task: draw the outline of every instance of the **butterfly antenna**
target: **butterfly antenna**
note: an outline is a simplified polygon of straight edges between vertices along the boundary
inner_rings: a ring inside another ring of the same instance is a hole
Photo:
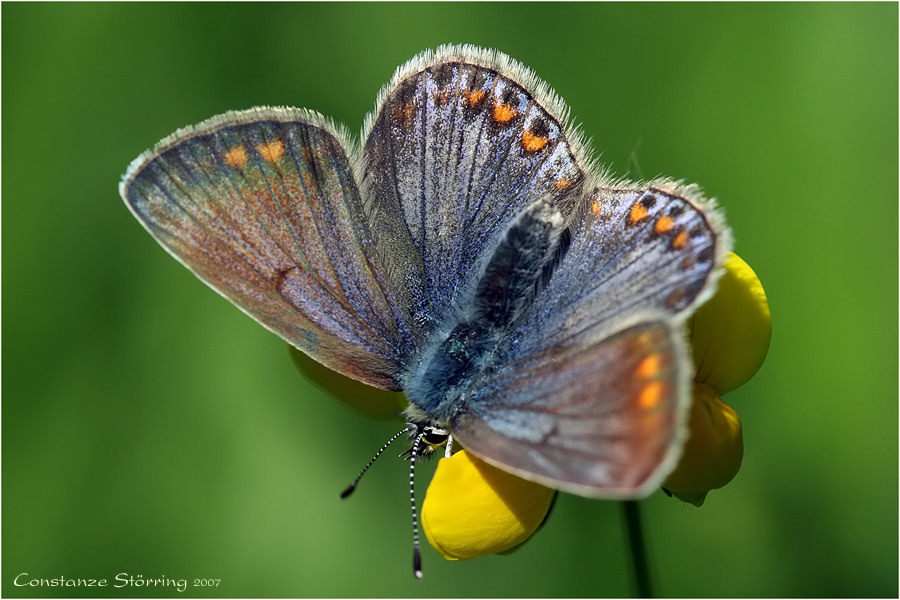
[[[353,481],[340,495],[341,499],[347,498],[356,488],[359,482],[363,476],[379,457],[395,440],[409,431],[409,428],[405,428],[393,436],[378,450]]]
[[[410,486],[410,499],[412,515],[413,535],[413,567],[415,579],[421,579],[423,576],[419,538],[419,531],[415,495],[414,477],[416,460],[419,447],[425,434],[423,430],[415,436],[410,453],[410,474],[409,478]]]

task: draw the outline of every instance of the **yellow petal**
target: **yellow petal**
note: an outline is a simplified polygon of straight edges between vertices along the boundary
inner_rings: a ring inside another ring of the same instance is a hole
[[[696,381],[709,385],[722,395],[742,385],[754,375],[765,360],[771,337],[771,318],[768,303],[762,285],[754,272],[740,257],[732,253],[727,261],[715,295],[698,309],[691,320],[691,343],[694,363],[697,369]]]
[[[680,499],[698,506],[702,505],[708,491],[722,487],[732,480],[740,468],[743,455],[743,445],[740,419],[735,411],[721,400],[715,390],[704,384],[695,383],[693,389],[693,401],[689,418],[689,436],[683,450],[683,454],[676,468],[661,486]]]
[[[541,524],[550,506],[555,491],[538,484],[524,480],[492,466],[462,450],[448,458],[442,458],[427,491],[422,510],[421,522],[428,541],[440,555],[449,560],[462,560],[505,551],[524,542]]]
[[[290,356],[296,367],[308,380],[331,396],[335,400],[353,410],[368,416],[380,419],[396,418],[407,405],[404,394],[379,389],[365,384],[340,374],[326,367],[295,348],[288,346]]]

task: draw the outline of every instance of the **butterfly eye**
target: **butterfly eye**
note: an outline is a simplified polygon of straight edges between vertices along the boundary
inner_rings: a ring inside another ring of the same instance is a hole
[[[442,444],[447,441],[449,434],[446,430],[428,427],[425,432],[423,437],[423,441],[430,445],[437,445]]]

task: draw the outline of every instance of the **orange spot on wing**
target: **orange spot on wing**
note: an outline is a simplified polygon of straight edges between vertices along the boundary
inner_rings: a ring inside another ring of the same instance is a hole
[[[635,370],[638,376],[643,379],[651,379],[659,373],[661,368],[661,360],[659,354],[654,353],[648,355],[639,362]]]
[[[237,146],[230,149],[224,156],[225,162],[235,169],[243,168],[247,163],[247,153],[245,147],[241,146]]]
[[[658,234],[662,234],[667,232],[671,230],[674,226],[674,222],[672,218],[664,215],[661,215],[657,220],[654,225],[654,232]]]
[[[647,218],[649,215],[648,209],[640,202],[636,202],[629,213],[628,220],[630,224],[635,224]]]
[[[274,163],[281,159],[284,152],[284,143],[280,140],[275,140],[267,144],[262,144],[257,146],[257,150],[264,160]]]
[[[556,180],[554,184],[557,191],[565,189],[572,186],[573,182],[571,180],[564,178]]]
[[[467,93],[466,99],[470,107],[474,107],[478,105],[485,97],[485,93],[479,90],[472,90]]]
[[[650,409],[656,407],[663,398],[665,389],[664,383],[660,381],[651,381],[645,385],[638,393],[637,402],[640,407],[646,409]]]
[[[536,152],[541,150],[546,147],[550,140],[549,138],[536,135],[530,131],[526,130],[522,134],[522,145],[525,150],[531,152]]]
[[[592,215],[596,216],[600,214],[602,206],[599,200],[595,198],[591,202],[590,208]]]
[[[680,249],[684,248],[687,244],[689,240],[689,233],[685,230],[681,230],[675,237],[672,241],[672,248],[676,249]]]
[[[517,116],[517,111],[508,104],[497,102],[494,106],[493,116],[494,120],[500,123],[507,123]]]

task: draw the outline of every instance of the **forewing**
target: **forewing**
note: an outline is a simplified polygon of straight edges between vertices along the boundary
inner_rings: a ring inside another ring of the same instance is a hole
[[[548,193],[558,200],[564,217],[574,208],[566,201],[582,185],[584,176],[578,136],[566,131],[564,105],[529,70],[502,55],[466,47],[450,47],[419,56],[400,69],[381,96],[376,113],[366,126],[364,194],[373,219],[404,224],[422,262],[426,287],[427,317],[436,321],[470,283],[483,253],[492,247],[510,222],[531,203]]]
[[[638,325],[587,347],[554,347],[514,362],[482,382],[452,424],[452,432],[468,450],[499,467],[548,486],[583,495],[612,498],[634,498],[647,494],[659,484],[676,458],[680,445],[686,381],[678,375],[686,363],[677,337],[667,322]]]
[[[381,259],[377,258],[343,137],[329,122],[314,113],[293,109],[256,109],[222,115],[197,126],[179,131],[133,162],[119,189],[128,206],[155,239],[202,280],[276,334],[330,368],[381,388],[398,389],[398,376],[406,356],[416,347],[409,289],[388,284]]]

